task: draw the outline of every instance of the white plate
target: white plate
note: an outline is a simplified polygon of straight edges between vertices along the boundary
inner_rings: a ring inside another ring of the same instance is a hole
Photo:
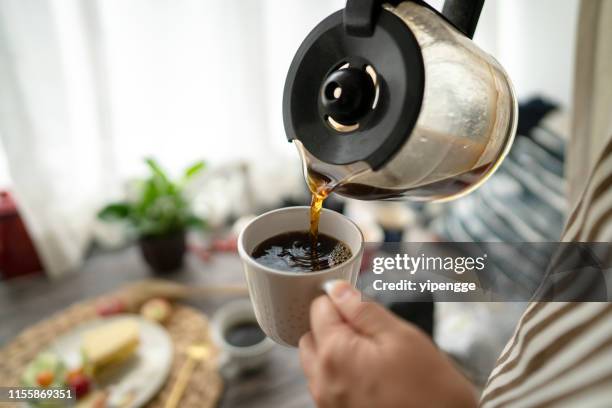
[[[91,321],[79,326],[72,331],[60,337],[50,346],[49,350],[55,353],[65,362],[69,369],[77,368],[82,365],[81,346],[81,335],[85,331],[119,319],[133,319],[140,327],[140,343],[135,355],[121,365],[115,368],[109,367],[102,378],[96,381],[96,386],[107,388],[110,392],[108,406],[118,406],[131,395],[131,402],[124,407],[133,408],[141,407],[151,399],[165,382],[171,367],[173,355],[172,341],[166,331],[159,325],[136,315],[122,315],[119,316]]]

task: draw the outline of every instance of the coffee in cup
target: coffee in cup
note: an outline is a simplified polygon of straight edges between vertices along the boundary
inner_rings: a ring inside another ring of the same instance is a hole
[[[264,333],[257,323],[252,304],[248,299],[241,299],[227,303],[217,310],[212,319],[212,337],[219,349],[218,364],[220,371],[224,377],[231,379],[244,372],[251,371],[261,368],[268,361],[268,356],[274,344]]]
[[[352,254],[350,248],[343,242],[326,234],[318,233],[315,241],[308,231],[293,231],[279,234],[268,239],[257,245],[252,254],[253,258],[259,263],[274,269],[290,272],[308,272],[324,270],[340,264],[351,258]]]
[[[237,347],[249,347],[257,344],[261,342],[267,337],[256,321],[248,320],[237,322],[226,328],[223,334],[225,341],[232,346]]]

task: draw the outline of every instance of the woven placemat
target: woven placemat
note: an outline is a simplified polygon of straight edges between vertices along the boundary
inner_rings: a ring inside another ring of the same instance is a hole
[[[96,318],[95,306],[101,298],[75,304],[45,320],[26,329],[0,351],[0,386],[18,386],[23,372],[28,363],[40,352],[45,350],[53,340],[84,322]],[[174,356],[170,373],[166,382],[159,392],[146,406],[155,408],[164,406],[180,369],[186,360],[185,350],[194,343],[208,343],[215,357],[218,351],[210,339],[208,321],[200,311],[186,305],[174,304],[172,314],[164,325],[173,341]],[[223,381],[213,360],[197,365],[180,402],[179,406],[190,407],[212,408],[216,406],[223,389]],[[8,406],[0,403],[0,406]]]

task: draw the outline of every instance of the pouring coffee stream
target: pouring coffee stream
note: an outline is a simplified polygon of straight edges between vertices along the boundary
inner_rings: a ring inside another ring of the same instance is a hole
[[[323,169],[319,172],[312,167],[315,162],[303,148],[299,140],[296,144],[304,165],[304,175],[311,194],[310,215],[310,227],[309,231],[311,239],[312,251],[316,251],[317,246],[318,228],[321,210],[324,202],[327,197],[338,188],[347,184],[357,175],[366,170],[363,168],[348,168],[342,173],[336,173]],[[322,173],[326,171],[327,175]],[[313,257],[317,254],[313,253]]]

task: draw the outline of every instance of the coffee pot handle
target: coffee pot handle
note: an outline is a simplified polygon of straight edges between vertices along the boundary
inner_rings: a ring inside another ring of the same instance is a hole
[[[386,3],[396,6],[404,0],[347,0],[343,13],[344,26],[347,33],[351,35],[365,37],[372,36],[374,24],[378,11],[383,4]],[[441,14],[439,14],[464,34],[471,39],[473,37],[484,4],[484,0],[445,0]],[[431,9],[437,13],[426,1],[420,0],[407,0],[415,2]]]
[[[445,0],[443,7],[442,14],[446,19],[469,38],[472,39],[476,29],[482,9],[484,5],[484,0]]]

